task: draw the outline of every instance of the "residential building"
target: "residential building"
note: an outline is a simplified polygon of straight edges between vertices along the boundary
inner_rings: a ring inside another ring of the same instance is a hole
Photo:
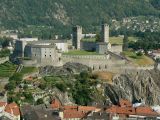
[[[10,120],[20,120],[20,111],[18,105],[15,103],[11,103],[9,104],[5,102],[0,102],[0,118],[4,118],[4,117]]]

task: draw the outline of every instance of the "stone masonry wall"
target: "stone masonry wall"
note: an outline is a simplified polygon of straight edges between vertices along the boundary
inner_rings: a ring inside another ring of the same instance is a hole
[[[124,59],[118,59],[112,60],[114,59],[109,59],[107,56],[103,55],[94,55],[96,56],[92,55],[63,55],[62,58],[62,62],[63,60],[64,64],[68,62],[79,63],[83,64],[89,67],[94,71],[109,71],[115,73],[121,73],[125,72],[124,73],[128,71],[139,70],[149,70],[154,69],[154,65],[146,66],[138,66],[140,67],[133,66],[127,63],[128,62]]]
[[[94,71],[114,71],[116,72],[118,68],[119,68],[125,65],[125,60],[115,60],[117,61],[110,60],[108,56],[102,55],[64,55],[63,54],[62,59],[64,63],[64,64],[68,62],[80,63],[86,65],[92,69]]]

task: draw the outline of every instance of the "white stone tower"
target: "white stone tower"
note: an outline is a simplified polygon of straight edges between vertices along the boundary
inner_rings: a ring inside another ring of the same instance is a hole
[[[101,28],[101,42],[108,43],[109,43],[109,25],[105,23],[102,23]]]
[[[73,39],[72,44],[75,48],[76,49],[80,49],[80,42],[82,38],[82,27],[80,26],[74,26],[72,30],[73,32],[73,37],[72,41]]]

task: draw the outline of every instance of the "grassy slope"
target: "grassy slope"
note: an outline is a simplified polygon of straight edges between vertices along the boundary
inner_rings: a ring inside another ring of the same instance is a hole
[[[16,68],[16,65],[13,64],[9,62],[7,62],[5,63],[0,65],[0,77],[8,77],[13,76],[11,75],[15,72]]]
[[[154,61],[152,59],[145,55],[139,56],[136,55],[136,53],[130,51],[126,51],[122,53],[131,61],[136,65],[141,66],[153,65],[154,63]]]
[[[21,72],[23,74],[27,74],[32,73],[37,71],[37,68],[35,67],[23,67],[23,68]]]
[[[95,52],[91,52],[80,50],[75,50],[73,51],[69,51],[68,53],[64,53],[64,55],[101,55]]]
[[[110,40],[109,40],[111,44],[115,44],[122,45],[123,43],[123,37],[110,37]],[[84,40],[82,41],[94,42],[97,40],[94,38],[85,38],[81,40]],[[137,39],[138,38],[132,37],[128,37],[129,41],[136,41]]]

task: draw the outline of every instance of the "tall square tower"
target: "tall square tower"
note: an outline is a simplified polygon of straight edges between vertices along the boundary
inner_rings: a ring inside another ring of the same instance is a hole
[[[109,43],[109,25],[105,23],[102,23],[101,28],[101,42],[108,43]]]
[[[72,44],[75,48],[76,49],[80,49],[80,42],[82,38],[82,27],[80,26],[74,26],[72,30],[73,32],[73,36],[72,41],[73,39]]]

